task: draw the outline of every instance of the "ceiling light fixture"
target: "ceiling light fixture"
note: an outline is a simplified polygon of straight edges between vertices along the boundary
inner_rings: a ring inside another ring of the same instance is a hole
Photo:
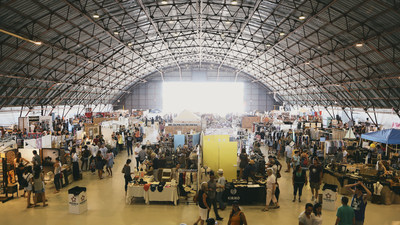
[[[307,65],[309,65],[311,63],[308,61],[304,63]]]
[[[363,43],[356,43],[356,45],[354,46],[359,47],[363,47]]]
[[[96,13],[91,16],[95,19],[96,19],[100,18],[99,14]]]
[[[303,20],[307,18],[302,14],[299,16],[299,20]]]
[[[280,36],[284,36],[286,34],[284,32],[280,32],[279,34]]]
[[[2,29],[0,29],[0,32],[14,37],[28,42],[32,43],[36,45],[41,45],[44,44],[40,41],[35,41],[21,36],[7,31]]]
[[[270,47],[272,46],[268,43],[267,45],[266,43],[266,47]]]
[[[128,46],[132,46],[133,45],[131,41],[130,43],[129,41]]]
[[[114,35],[118,35],[119,33],[116,29],[114,32]]]
[[[166,0],[162,0],[161,3],[163,4],[167,4],[169,2]]]
[[[231,4],[233,5],[237,5],[238,4],[237,0],[232,0]]]

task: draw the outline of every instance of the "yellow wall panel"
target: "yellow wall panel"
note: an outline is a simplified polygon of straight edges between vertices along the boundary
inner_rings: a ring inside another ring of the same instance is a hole
[[[237,178],[237,142],[222,142],[224,143],[220,143],[219,159],[220,157],[219,165],[224,171],[224,175],[227,180],[228,181],[232,181],[232,180]]]
[[[203,165],[207,166],[216,172],[220,168],[224,170],[224,176],[228,181],[232,181],[232,179],[236,179],[237,161],[237,142],[229,142],[229,135],[207,135],[209,136],[204,136],[203,141]]]
[[[214,171],[218,169],[218,142],[204,140],[203,149],[203,165],[206,166],[210,167]]]

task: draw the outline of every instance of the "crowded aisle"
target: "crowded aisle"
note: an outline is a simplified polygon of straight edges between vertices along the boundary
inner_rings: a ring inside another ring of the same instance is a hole
[[[40,207],[32,209],[26,208],[26,202],[25,198],[20,197],[5,204],[0,204],[0,217],[3,224],[22,224],[55,223],[61,225],[75,223],[96,223],[100,224],[107,223],[132,224],[157,224],[174,225],[183,223],[188,224],[193,224],[198,216],[198,206],[191,204],[190,205],[182,204],[174,206],[170,203],[154,203],[147,205],[141,200],[135,200],[133,204],[129,205],[125,204],[124,183],[124,179],[121,171],[127,158],[134,160],[134,156],[127,157],[127,152],[123,151],[116,156],[114,168],[114,176],[99,180],[96,174],[92,174],[88,171],[83,172],[84,180],[74,181],[73,186],[83,186],[87,188],[88,210],[84,215],[73,215],[68,213],[68,196],[66,188],[61,189],[60,193],[54,195],[52,186],[47,187],[48,191],[47,197],[49,206],[45,208]],[[291,173],[283,173],[279,181],[281,192],[279,199],[280,209],[272,209],[267,212],[262,212],[263,205],[246,205],[240,206],[242,211],[245,213],[248,224],[264,224],[268,223],[281,224],[298,224],[298,216],[304,209],[306,203],[311,202],[311,190],[308,185],[304,187],[303,193],[302,202],[292,202],[292,181]],[[399,219],[397,212],[400,210],[400,205],[392,205],[388,206],[382,205],[368,204],[366,214],[366,225],[372,224],[393,225],[389,223],[382,222],[381,214],[385,213],[385,221],[395,221]],[[322,210],[324,224],[333,224],[336,219],[336,211]],[[228,206],[224,211],[219,210],[220,216],[224,218],[228,218],[232,206]],[[269,156],[265,146],[261,146],[261,150],[264,155]],[[226,224],[228,219],[225,219],[218,224]],[[336,200],[339,207],[340,195]],[[147,129],[150,133],[154,129]],[[132,162],[132,168],[136,165]],[[24,216],[14,216],[21,215],[22,212]]]
[[[281,225],[400,225],[400,20],[399,1],[297,0],[78,0],[52,1],[0,0],[0,225],[82,224],[171,225],[253,225],[266,224]]]

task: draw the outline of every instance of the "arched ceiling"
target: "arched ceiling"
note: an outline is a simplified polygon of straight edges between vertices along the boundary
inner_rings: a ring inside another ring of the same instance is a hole
[[[194,1],[180,0],[151,1],[147,0],[6,0],[0,4],[0,63],[0,108],[6,106],[63,105],[111,103],[136,83],[145,81],[145,77],[156,72],[162,78],[166,68],[176,67],[180,71],[183,66],[202,67],[212,64],[218,70],[227,67],[233,67],[237,77],[248,74],[277,94],[282,101],[290,104],[353,107],[400,108],[400,5],[399,1],[349,0],[201,0]],[[9,32],[34,41],[41,41],[42,45],[36,45],[4,33]]]

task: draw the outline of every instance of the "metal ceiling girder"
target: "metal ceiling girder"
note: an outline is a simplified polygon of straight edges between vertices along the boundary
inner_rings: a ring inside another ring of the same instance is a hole
[[[353,47],[355,43],[354,44],[343,47],[344,48],[337,49],[330,54],[328,55],[318,55],[318,57],[316,58],[310,58],[310,60],[316,60],[318,58],[326,57],[332,54],[338,56],[337,53],[337,52],[341,51],[345,51]],[[365,40],[365,42],[371,41],[384,35],[380,34],[375,36],[368,38],[370,39]],[[343,61],[345,63],[346,60],[344,59],[343,60],[339,60],[335,62]],[[394,32],[395,31],[391,30],[390,33]],[[348,58],[346,59],[348,60],[352,58],[352,57]],[[334,62],[335,66],[339,64],[335,63]],[[354,55],[354,57],[357,57],[357,55]],[[353,69],[357,71],[357,68]],[[369,66],[367,63],[366,66]],[[362,74],[359,75],[363,76]],[[323,66],[319,67],[322,68],[322,67]],[[398,27],[397,30],[399,29]],[[386,34],[388,33],[383,33]],[[386,47],[389,48],[391,47]],[[316,32],[318,32],[317,30]]]
[[[288,38],[293,34],[303,27],[313,19],[318,16],[327,9],[334,4],[337,0],[333,0],[328,4],[326,5],[321,9],[313,15],[312,15],[305,20],[300,26],[296,28],[281,39],[277,42],[269,49],[266,50],[268,51],[263,52],[260,57],[265,54],[271,49],[274,49],[274,46],[277,46]],[[247,64],[242,68],[240,69],[242,70],[252,63]]]
[[[198,18],[197,23],[198,27],[197,28],[198,38],[199,52],[198,57],[199,55],[199,66],[201,66],[202,60],[202,26],[203,21],[202,20],[203,0],[199,0],[197,1],[198,5]]]
[[[157,26],[147,11],[145,6],[142,0],[138,0],[139,3],[141,7],[145,14],[146,14],[147,18],[152,25],[154,29],[157,33],[161,40],[164,46],[165,45],[171,57],[175,62],[180,72],[180,76],[182,80],[182,75],[181,68],[178,62],[174,56],[173,55],[171,50],[169,46],[164,40],[163,36],[160,32]],[[118,4],[118,0],[114,0],[117,2]]]
[[[101,26],[89,16],[85,13],[81,11],[81,10],[68,0],[62,0],[72,8],[77,11],[82,15],[88,20],[99,27],[113,39],[119,43],[124,46],[137,55],[144,61],[145,61],[154,68],[158,71],[161,72],[159,69],[146,59],[141,56],[140,55],[140,54],[136,52],[131,48],[128,47],[126,43],[124,43],[119,39],[114,36],[109,30],[103,29],[105,28]],[[94,1],[94,2],[98,4],[98,3]],[[112,16],[111,18],[113,18]]]
[[[252,12],[248,15],[248,17],[242,25],[242,26],[239,32],[236,36],[233,42],[230,46],[228,51],[226,52],[224,57],[219,66],[218,67],[218,71],[221,67],[226,59],[226,58],[230,52],[232,48],[236,43],[238,39],[242,34],[245,29],[246,29],[247,25],[251,19],[258,8],[262,1],[263,0],[257,0],[255,4],[254,3],[254,8]],[[218,72],[218,77],[219,77],[219,73]]]

